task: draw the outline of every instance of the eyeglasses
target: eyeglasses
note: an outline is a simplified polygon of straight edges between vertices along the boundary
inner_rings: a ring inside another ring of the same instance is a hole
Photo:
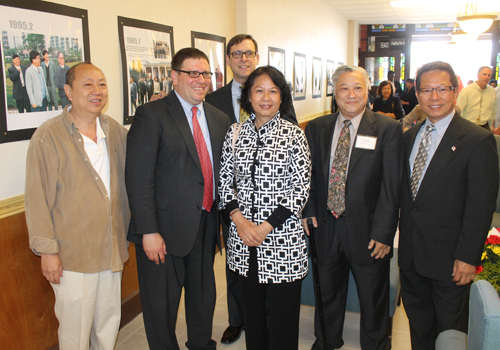
[[[248,51],[244,52],[240,51],[236,51],[229,54],[234,58],[242,58],[243,54],[244,55],[248,58],[252,58],[256,57],[257,53],[258,52],[252,51]]]
[[[192,78],[197,78],[201,75],[202,75],[204,79],[210,79],[213,74],[212,72],[206,72],[190,71],[186,71],[178,69],[176,71],[185,73],[189,74],[189,77]]]
[[[423,95],[431,95],[433,91],[435,91],[439,94],[437,95],[445,95],[451,91],[456,89],[454,88],[456,87],[448,86],[443,86],[441,87],[433,88],[429,88],[419,89],[419,93]]]

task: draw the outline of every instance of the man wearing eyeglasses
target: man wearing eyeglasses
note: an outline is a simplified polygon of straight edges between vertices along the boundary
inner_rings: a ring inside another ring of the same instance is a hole
[[[219,165],[223,141],[230,122],[228,116],[204,101],[209,87],[211,74],[207,56],[198,49],[184,48],[173,56],[171,76],[175,90],[165,98],[139,106],[128,134],[125,178],[132,216],[128,239],[136,244],[137,263],[145,328],[150,350],[179,349],[175,329],[182,288],[185,293],[185,308],[188,338],[186,344],[188,349],[216,349],[216,342],[211,339],[213,318],[216,296],[213,266],[216,244],[220,246],[217,204]]]
[[[227,49],[226,64],[230,67],[233,74],[233,79],[230,83],[210,94],[206,96],[206,101],[227,114],[233,124],[246,121],[249,115],[240,108],[239,99],[241,94],[241,90],[250,75],[256,68],[259,62],[258,45],[256,41],[251,35],[245,34],[239,34],[230,39],[227,45]],[[244,327],[243,309],[237,274],[226,266],[227,303],[228,307],[229,325],[223,334],[221,341],[222,343],[229,344],[238,340]],[[280,117],[297,125],[297,119],[293,108]],[[228,235],[228,226],[223,223],[222,226],[224,242],[226,246]]]
[[[490,132],[496,115],[497,104],[498,102],[496,97],[494,88],[488,85],[490,79],[493,72],[491,68],[487,66],[484,66],[479,68],[476,81],[461,90],[457,100],[457,104],[461,109],[463,117],[468,120],[484,128]]]
[[[403,138],[405,162],[404,167],[400,220],[399,261],[401,280],[401,294],[410,325],[412,349],[434,349],[439,334],[448,330],[459,331],[464,340],[468,329],[468,304],[470,285],[476,270],[476,266],[481,265],[481,256],[485,239],[489,230],[496,205],[499,178],[498,159],[495,140],[492,134],[460,116],[454,107],[458,92],[458,80],[450,65],[443,62],[431,62],[420,68],[416,83],[417,95],[420,107],[426,115],[426,119],[407,131]]]

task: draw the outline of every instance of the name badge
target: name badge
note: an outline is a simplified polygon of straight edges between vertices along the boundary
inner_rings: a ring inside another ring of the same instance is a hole
[[[358,148],[370,150],[375,150],[376,145],[377,141],[377,137],[367,136],[358,135],[356,139],[355,148]]]

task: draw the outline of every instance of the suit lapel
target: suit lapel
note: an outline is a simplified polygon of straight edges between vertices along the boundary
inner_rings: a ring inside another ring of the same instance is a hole
[[[338,113],[334,113],[333,118],[329,118],[325,121],[324,126],[320,135],[320,139],[321,157],[322,161],[325,180],[328,185],[329,180],[330,170],[330,161],[332,141],[337,118],[338,118]]]
[[[175,93],[171,93],[165,98],[167,101],[167,110],[171,115],[179,130],[181,135],[185,142],[189,152],[200,170],[201,171],[201,166],[198,154],[194,140],[186,115],[182,106],[180,102]]]
[[[461,117],[456,113],[449,125],[439,145],[434,154],[424,175],[415,200],[417,200],[425,194],[436,178],[447,165],[451,159],[455,156],[457,149],[460,149],[461,145],[459,138],[463,136],[464,132],[459,119]]]
[[[371,111],[366,109],[362,117],[356,137],[361,136],[374,136],[376,129],[375,125],[376,121]],[[355,148],[356,140],[354,140],[353,147],[350,158],[349,165],[349,173],[353,170],[356,164],[363,152],[373,152],[370,150],[364,150],[360,148]],[[377,140],[378,143],[382,140]]]
[[[223,140],[225,136],[224,130],[220,126],[217,121],[217,117],[210,112],[204,104],[204,110],[210,135],[210,140],[213,158],[214,172],[216,183],[215,181],[216,187],[218,182],[219,166],[219,161],[221,157],[221,145]]]

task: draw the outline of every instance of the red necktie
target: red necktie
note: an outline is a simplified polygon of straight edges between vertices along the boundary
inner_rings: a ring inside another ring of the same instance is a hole
[[[204,191],[203,206],[207,212],[210,212],[214,200],[213,197],[213,177],[212,166],[209,153],[197,117],[197,107],[192,107],[193,132],[194,140],[199,157],[200,162],[204,179]]]

